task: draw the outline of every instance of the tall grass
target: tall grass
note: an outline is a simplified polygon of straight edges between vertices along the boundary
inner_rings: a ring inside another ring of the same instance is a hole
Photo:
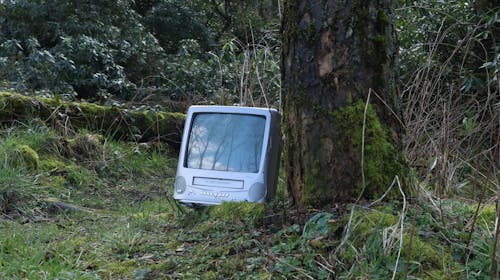
[[[403,120],[406,125],[406,132],[404,136],[405,152],[412,166],[416,167],[420,181],[438,195],[447,195],[458,194],[477,199],[483,188],[487,188],[489,194],[496,192],[499,186],[500,142],[500,78],[495,60],[478,39],[485,34],[484,28],[490,18],[486,17],[478,18],[478,22],[456,22],[456,26],[469,25],[467,33],[452,47],[448,42],[453,37],[454,25],[438,30],[435,40],[429,44],[428,56],[425,61],[415,72],[413,77],[402,93],[404,104]],[[443,53],[449,54],[443,59]]]

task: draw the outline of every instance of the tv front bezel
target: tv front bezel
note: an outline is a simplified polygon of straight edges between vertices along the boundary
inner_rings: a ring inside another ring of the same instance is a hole
[[[182,177],[186,186],[186,191],[182,193],[177,193],[174,186],[174,198],[184,203],[191,204],[199,204],[210,205],[219,204],[225,201],[252,201],[249,196],[250,188],[255,184],[260,183],[264,189],[265,193],[262,198],[252,202],[263,202],[270,190],[273,194],[277,184],[269,181],[269,172],[278,172],[269,169],[270,154],[270,146],[272,134],[271,129],[279,129],[280,114],[274,109],[249,107],[231,106],[205,106],[195,105],[189,107],[183,132],[181,147],[179,155],[179,160],[177,170],[176,183],[177,185],[180,177]],[[265,127],[259,165],[258,166],[258,172],[248,172],[226,171],[206,169],[192,168],[187,167],[187,152],[190,134],[196,114],[203,114],[205,113],[235,114],[244,115],[253,115],[265,118]],[[206,186],[194,185],[195,178],[212,179],[216,182],[218,180],[239,181],[243,181],[243,187],[239,188],[219,186]],[[274,122],[278,122],[278,128],[272,127]],[[279,143],[277,143],[278,147],[272,147],[280,149]],[[278,138],[273,141],[278,142]]]

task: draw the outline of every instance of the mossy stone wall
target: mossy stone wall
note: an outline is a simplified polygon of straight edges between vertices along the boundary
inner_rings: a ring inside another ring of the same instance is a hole
[[[158,141],[165,142],[176,148],[179,148],[185,118],[184,114],[178,113],[149,111],[151,110],[138,111],[112,106],[101,106],[96,104],[80,102],[66,102],[54,99],[29,97],[14,93],[0,92],[0,123],[10,123],[15,120],[23,121],[37,118],[59,128],[71,130],[86,129],[121,140],[145,142],[152,141]]]

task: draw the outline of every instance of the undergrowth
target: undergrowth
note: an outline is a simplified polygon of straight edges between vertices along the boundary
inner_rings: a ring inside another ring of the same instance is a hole
[[[458,199],[438,200],[423,194],[402,201],[389,201],[335,208],[325,212],[311,209],[306,213],[297,213],[287,203],[282,179],[276,200],[269,204],[227,203],[214,207],[188,208],[179,205],[170,197],[177,157],[156,145],[116,142],[86,131],[61,135],[37,121],[0,128],[0,279],[158,279],[181,278],[216,279],[391,279],[485,279],[490,275],[495,230],[496,208],[488,202],[480,204]],[[19,151],[30,150],[26,155]]]

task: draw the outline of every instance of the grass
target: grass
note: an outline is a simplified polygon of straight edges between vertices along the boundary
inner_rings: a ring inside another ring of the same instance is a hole
[[[453,199],[440,201],[442,212],[422,197],[414,200],[404,213],[398,200],[376,206],[356,205],[349,237],[342,242],[351,207],[345,207],[326,212],[311,209],[309,213],[299,215],[287,205],[282,179],[277,201],[271,204],[229,203],[214,207],[195,209],[179,206],[172,200],[170,190],[175,176],[176,156],[159,147],[112,141],[86,131],[64,136],[34,121],[28,124],[20,124],[0,130],[0,279],[159,279],[182,278],[209,279],[384,279],[391,278],[395,269],[397,279],[416,279],[489,279],[494,239],[496,212],[494,205],[486,204],[481,207],[468,250],[466,246],[471,228],[469,224],[478,205],[468,201]],[[15,157],[20,145],[28,147],[36,153],[39,163],[37,167]],[[406,217],[402,233],[399,224],[402,213]]]

